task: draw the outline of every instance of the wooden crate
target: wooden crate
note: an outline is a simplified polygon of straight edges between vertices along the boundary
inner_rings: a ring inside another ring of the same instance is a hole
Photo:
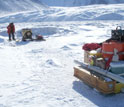
[[[101,79],[97,76],[93,74],[91,74],[89,70],[79,67],[74,67],[74,76],[81,80],[85,83],[92,87],[97,89],[99,91],[106,94],[113,93],[114,93],[114,92],[116,81],[112,81],[108,82]]]

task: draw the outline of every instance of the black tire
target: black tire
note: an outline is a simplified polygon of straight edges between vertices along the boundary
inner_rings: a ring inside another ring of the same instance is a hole
[[[24,36],[25,39],[32,39],[32,32],[31,31],[27,31]]]

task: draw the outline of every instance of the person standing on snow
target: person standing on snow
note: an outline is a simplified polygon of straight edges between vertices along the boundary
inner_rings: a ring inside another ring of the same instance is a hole
[[[12,39],[15,40],[15,34],[14,36],[15,31],[15,27],[13,23],[10,23],[7,27],[8,37],[9,35],[9,41],[11,41],[11,36],[12,34]]]

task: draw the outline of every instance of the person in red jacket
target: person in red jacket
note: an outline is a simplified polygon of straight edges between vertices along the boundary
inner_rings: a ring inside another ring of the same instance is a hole
[[[12,39],[15,40],[15,34],[14,36],[15,30],[15,28],[14,23],[10,23],[7,27],[7,31],[9,36],[9,40],[11,41],[11,37],[12,35]]]

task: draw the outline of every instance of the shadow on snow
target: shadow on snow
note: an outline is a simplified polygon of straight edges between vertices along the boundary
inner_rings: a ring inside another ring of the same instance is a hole
[[[81,81],[74,81],[73,84],[73,89],[80,94],[92,102],[96,105],[100,107],[121,107],[124,105],[119,102],[123,102],[124,101],[123,96],[124,98],[124,94],[123,93],[117,94],[108,94],[110,95],[103,94],[99,92],[95,89],[91,87],[90,87]]]

